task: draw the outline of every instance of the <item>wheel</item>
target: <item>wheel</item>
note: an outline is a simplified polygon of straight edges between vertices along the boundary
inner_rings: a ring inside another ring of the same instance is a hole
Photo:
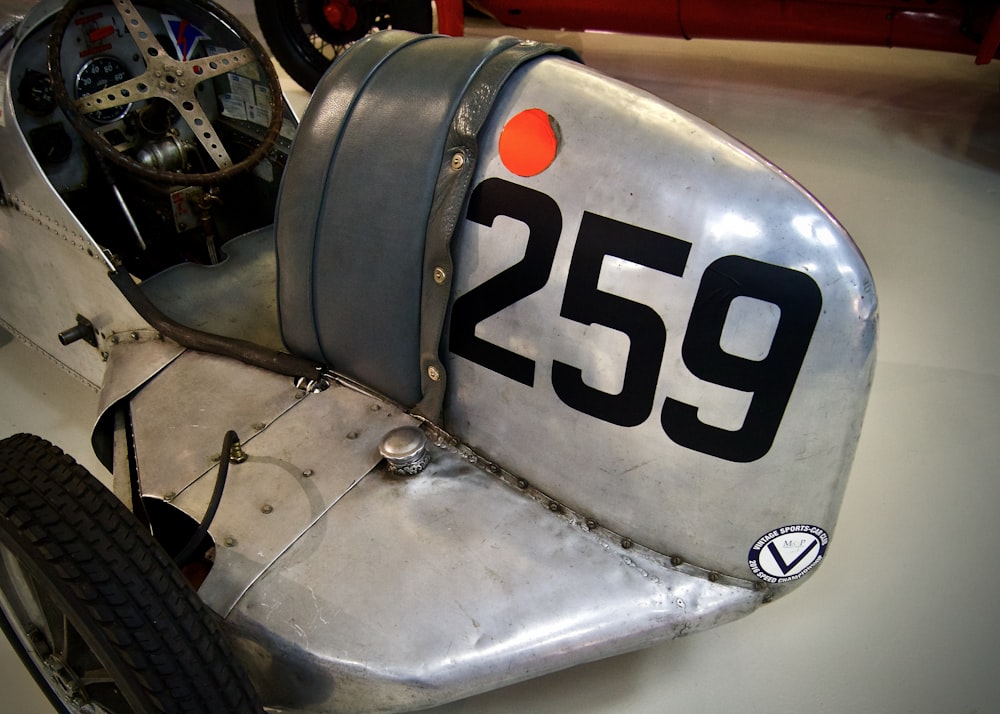
[[[307,91],[312,91],[331,62],[353,42],[370,33],[388,29],[399,29],[428,34],[432,29],[432,13],[430,0],[255,0],[255,9],[262,33],[272,53],[288,74]]]
[[[200,601],[156,542],[110,492],[62,451],[36,436],[21,434],[0,441],[0,626],[58,711],[87,713],[116,712],[261,712],[254,690],[221,636],[213,615]]]
[[[277,141],[283,120],[282,94],[279,81],[265,50],[248,29],[229,13],[209,0],[190,0],[186,11],[195,14],[181,20],[196,27],[210,22],[225,25],[234,38],[217,37],[242,44],[242,49],[199,57],[192,51],[191,56],[177,57],[164,46],[143,15],[130,0],[113,0],[113,4],[146,67],[143,73],[73,99],[66,82],[67,68],[78,69],[79,58],[77,50],[68,49],[64,58],[63,47],[72,45],[66,36],[100,0],[69,0],[56,15],[47,47],[49,73],[52,79],[53,97],[86,143],[105,159],[139,177],[152,181],[174,185],[216,185],[248,171],[258,164]],[[216,169],[197,172],[184,172],[151,167],[114,146],[86,116],[99,117],[101,113],[142,103],[150,105],[156,102],[165,107],[171,134],[200,146],[205,158]],[[262,72],[268,92],[268,126],[257,147],[241,160],[234,163],[212,123],[217,108],[203,105],[197,89],[203,83],[242,68],[253,69],[253,64]],[[155,17],[150,9],[143,8],[149,17]]]

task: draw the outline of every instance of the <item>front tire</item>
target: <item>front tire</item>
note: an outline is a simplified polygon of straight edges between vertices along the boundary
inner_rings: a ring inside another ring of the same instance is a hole
[[[255,12],[267,45],[283,69],[303,88],[311,93],[329,65],[355,41],[370,33],[387,29],[406,30],[419,33],[431,33],[433,21],[430,0],[319,0],[255,0]],[[331,27],[323,11],[324,4],[332,3],[357,8],[340,27]]]
[[[58,448],[35,436],[21,434],[0,441],[0,627],[59,712],[261,712],[254,690],[222,638],[213,614],[205,607],[152,537],[102,484]]]

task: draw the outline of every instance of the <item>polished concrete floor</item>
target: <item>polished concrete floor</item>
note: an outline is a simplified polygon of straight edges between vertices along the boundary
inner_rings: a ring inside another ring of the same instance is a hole
[[[836,534],[823,568],[793,594],[734,624],[635,653],[576,668],[440,708],[442,714],[501,712],[705,712],[756,711],[968,713],[1000,712],[1000,620],[995,609],[1000,586],[1000,471],[994,441],[1000,440],[1000,280],[1000,64],[976,68],[971,58],[918,51],[654,39],[590,34],[558,37],[579,49],[590,66],[644,88],[710,121],[762,153],[810,189],[850,231],[870,264],[882,306],[879,354],[873,393]],[[97,396],[14,341],[0,341],[0,436],[27,429],[57,441],[84,463],[98,469],[87,447]],[[0,658],[1,709],[22,714],[51,711],[5,645]],[[228,3],[250,18],[249,2]],[[489,25],[475,24],[470,33],[496,32]],[[295,91],[291,100],[301,108],[308,97]]]

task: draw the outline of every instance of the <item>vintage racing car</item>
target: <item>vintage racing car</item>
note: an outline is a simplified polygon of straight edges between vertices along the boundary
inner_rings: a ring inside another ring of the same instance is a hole
[[[742,616],[800,586],[826,558],[865,409],[875,357],[877,302],[871,275],[850,237],[811,195],[750,149],[670,104],[589,70],[568,49],[512,38],[478,39],[381,32],[358,42],[324,75],[299,124],[286,105],[261,45],[228,12],[206,0],[51,0],[3,17],[0,59],[0,325],[101,392],[93,448],[113,476],[111,491],[40,436],[20,434],[0,440],[0,622],[55,706],[66,711],[392,711],[418,709],[708,628]]]

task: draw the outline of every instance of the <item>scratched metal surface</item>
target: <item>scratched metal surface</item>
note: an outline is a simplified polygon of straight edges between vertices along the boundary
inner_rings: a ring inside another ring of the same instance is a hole
[[[215,565],[199,593],[220,614],[268,704],[307,711],[401,711],[438,704],[595,659],[636,649],[738,618],[759,606],[769,594],[749,581],[724,578],[646,549],[576,513],[440,432],[431,431],[431,465],[412,480],[389,476],[380,464],[379,440],[394,427],[419,423],[390,404],[341,386],[306,395],[292,387],[292,380],[213,356],[186,352],[162,370],[131,402],[136,458],[144,495],[165,500],[197,520],[204,513],[212,491],[221,436],[232,427],[242,436],[247,461],[231,465],[224,496],[210,532],[216,543]]]
[[[430,444],[431,465],[411,480],[392,476],[381,466],[366,475],[268,570],[241,599],[228,619],[229,633],[251,668],[267,702],[295,711],[408,711],[459,698],[718,625],[746,614],[759,606],[767,594],[747,581],[711,581],[706,573],[671,565],[669,559],[640,547],[623,547],[620,536],[589,526],[576,513],[554,512],[548,500],[507,483],[464,448]]]

